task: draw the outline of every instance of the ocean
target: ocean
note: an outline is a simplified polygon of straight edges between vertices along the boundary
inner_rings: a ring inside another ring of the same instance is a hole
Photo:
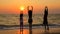
[[[34,25],[32,29],[34,30],[32,30],[33,34],[56,34],[60,33],[60,14],[49,14],[48,17],[48,24],[52,24],[52,26],[49,26],[49,31],[47,32],[45,32],[44,26],[38,26],[36,25],[35,27]],[[0,14],[0,25],[7,25],[8,26],[9,25],[13,26],[14,25],[20,25],[20,15],[18,14]],[[20,34],[20,30],[19,27],[3,27],[3,28],[0,26],[0,34],[16,34]],[[33,23],[31,24],[43,24],[43,19],[44,15],[42,14],[33,14]],[[23,18],[24,25],[29,25],[28,20],[28,15],[24,15]],[[23,30],[24,34],[29,34],[29,30],[28,26],[23,28],[25,29]],[[53,25],[54,24],[56,25]],[[3,33],[3,32],[4,32],[5,33]]]
[[[5,25],[19,25],[20,23],[20,15],[18,14],[0,14],[0,24]],[[60,24],[60,14],[49,14],[48,17],[48,23],[51,24]],[[33,24],[42,24],[43,23],[43,19],[44,15],[42,14],[33,14]],[[28,15],[24,15],[23,18],[24,25],[28,24]]]

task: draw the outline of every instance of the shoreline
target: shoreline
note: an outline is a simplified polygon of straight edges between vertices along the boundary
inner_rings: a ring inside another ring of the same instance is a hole
[[[37,29],[32,29],[32,33],[35,34],[60,34],[60,28],[50,28],[50,30],[48,32],[46,29],[46,32],[44,28],[35,28]],[[18,34],[20,33],[20,29],[15,29],[11,30],[0,30],[0,34]],[[23,29],[23,33],[25,34],[29,34],[29,29]],[[3,32],[4,32],[5,33],[3,33]]]

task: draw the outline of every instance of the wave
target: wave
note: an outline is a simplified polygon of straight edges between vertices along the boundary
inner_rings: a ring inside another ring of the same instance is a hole
[[[0,25],[0,29],[20,29],[20,25]],[[42,24],[33,24],[32,27],[33,29],[37,28],[41,28],[45,26]],[[47,25],[51,28],[60,28],[60,24],[49,24]],[[24,30],[25,29],[28,29],[29,27],[29,25],[23,25]]]

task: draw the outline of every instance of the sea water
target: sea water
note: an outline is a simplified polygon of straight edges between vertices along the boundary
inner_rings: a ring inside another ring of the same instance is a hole
[[[0,24],[5,25],[19,25],[20,23],[20,15],[18,14],[0,14]],[[49,14],[48,17],[48,23],[51,24],[60,24],[60,14]],[[42,14],[33,14],[33,19],[32,17],[33,21],[33,24],[43,24],[43,19],[44,15]],[[23,18],[24,25],[28,24],[28,15],[24,15]]]
[[[18,14],[0,14],[0,25],[19,25],[20,23],[20,15]],[[53,28],[49,27],[49,31],[45,31],[44,27],[42,26],[39,28],[37,25],[36,28],[32,28],[32,34],[60,34],[60,27],[56,26],[51,27]],[[18,26],[18,28],[14,27],[9,27],[11,28],[0,29],[0,34],[20,34],[20,30]],[[55,24],[59,25],[60,23],[60,14],[49,14],[48,17],[48,23],[51,24]],[[44,15],[42,14],[33,14],[33,22],[31,23],[36,24],[43,24],[43,19]],[[24,25],[27,25],[28,23],[28,15],[24,15],[23,18]],[[25,34],[29,34],[29,28],[25,28],[27,29],[23,29],[23,33]]]

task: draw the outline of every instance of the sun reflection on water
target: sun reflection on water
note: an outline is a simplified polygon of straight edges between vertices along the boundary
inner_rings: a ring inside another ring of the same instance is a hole
[[[29,31],[27,29],[23,29],[23,34],[29,34]],[[20,30],[17,30],[17,34],[20,34],[21,33]]]

